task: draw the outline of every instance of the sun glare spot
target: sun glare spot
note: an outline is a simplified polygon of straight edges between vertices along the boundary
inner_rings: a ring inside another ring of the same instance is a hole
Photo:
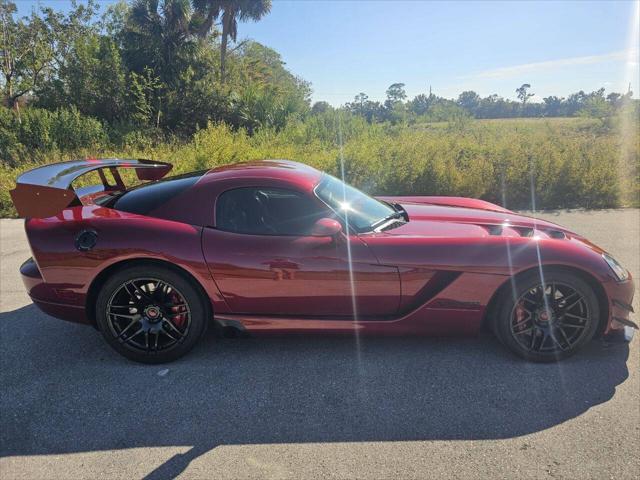
[[[349,211],[353,211],[353,209],[350,204],[351,203],[347,202],[343,201],[344,202],[339,202],[339,203],[341,210],[345,211],[345,212]]]

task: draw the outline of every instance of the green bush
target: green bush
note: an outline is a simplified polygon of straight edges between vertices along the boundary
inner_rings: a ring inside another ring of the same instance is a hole
[[[213,123],[195,133],[189,142],[163,137],[154,131],[147,132],[122,130],[115,141],[109,141],[99,122],[82,117],[74,110],[45,113],[35,110],[24,112],[22,125],[18,129],[12,114],[0,109],[0,151],[4,163],[0,171],[0,216],[15,215],[7,193],[17,175],[37,163],[53,162],[86,155],[162,159],[174,163],[174,174],[247,160],[270,158],[286,158],[306,163],[335,175],[344,169],[346,181],[373,194],[457,195],[481,198],[516,209],[539,209],[579,207],[596,208],[638,205],[639,153],[637,124],[624,123],[625,128],[603,128],[601,121],[587,119],[545,119],[469,120],[413,125],[368,124],[362,118],[330,111],[311,116],[305,120],[290,119],[282,129],[260,128],[251,136],[244,129],[235,130],[223,123]],[[6,162],[6,158],[19,159],[18,163]]]
[[[90,117],[82,116],[74,106],[69,109],[60,109],[52,112],[44,109],[30,108],[23,110],[19,115],[4,107],[0,107],[0,162],[5,165],[12,166],[19,166],[26,162],[41,161],[46,161],[58,154],[72,154],[100,149],[109,144],[105,130],[101,122]]]

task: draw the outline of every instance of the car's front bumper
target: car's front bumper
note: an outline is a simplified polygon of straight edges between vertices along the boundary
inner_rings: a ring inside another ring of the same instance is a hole
[[[607,343],[627,343],[631,342],[634,337],[636,330],[636,328],[629,326],[625,326],[623,329],[611,330],[610,333],[603,335],[602,339]]]
[[[619,342],[630,342],[639,326],[630,318],[634,310],[632,306],[635,290],[634,280],[630,277],[625,282],[609,282],[604,285],[609,301],[609,316],[607,324],[602,337],[608,341]]]

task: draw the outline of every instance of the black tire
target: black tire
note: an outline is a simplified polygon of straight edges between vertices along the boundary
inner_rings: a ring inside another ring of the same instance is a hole
[[[117,271],[105,282],[100,291],[96,303],[96,320],[99,328],[109,345],[122,355],[131,360],[142,363],[154,364],[170,362],[179,358],[191,350],[206,331],[209,320],[209,310],[200,290],[185,276],[171,269],[153,265],[127,267]]]
[[[597,298],[592,288],[580,277],[570,272],[558,269],[549,269],[541,276],[538,270],[529,272],[516,277],[503,293],[496,310],[493,325],[493,330],[498,339],[514,353],[527,360],[537,362],[554,362],[571,356],[592,339],[598,328],[600,310]]]

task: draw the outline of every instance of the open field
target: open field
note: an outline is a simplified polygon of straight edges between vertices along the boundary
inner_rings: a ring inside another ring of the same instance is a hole
[[[638,336],[630,345],[606,346],[596,340],[582,353],[558,365],[525,364],[504,351],[491,337],[450,339],[392,338],[363,339],[359,351],[352,339],[327,337],[218,340],[209,335],[188,357],[167,366],[144,366],[131,363],[112,352],[95,330],[49,318],[31,305],[20,281],[17,267],[30,255],[20,220],[0,220],[1,257],[0,262],[0,475],[3,480],[58,478],[261,478],[537,478],[599,478],[636,479],[640,471],[640,352]],[[573,229],[606,248],[640,279],[640,210],[548,212],[540,216]],[[633,306],[640,308],[637,294]]]

